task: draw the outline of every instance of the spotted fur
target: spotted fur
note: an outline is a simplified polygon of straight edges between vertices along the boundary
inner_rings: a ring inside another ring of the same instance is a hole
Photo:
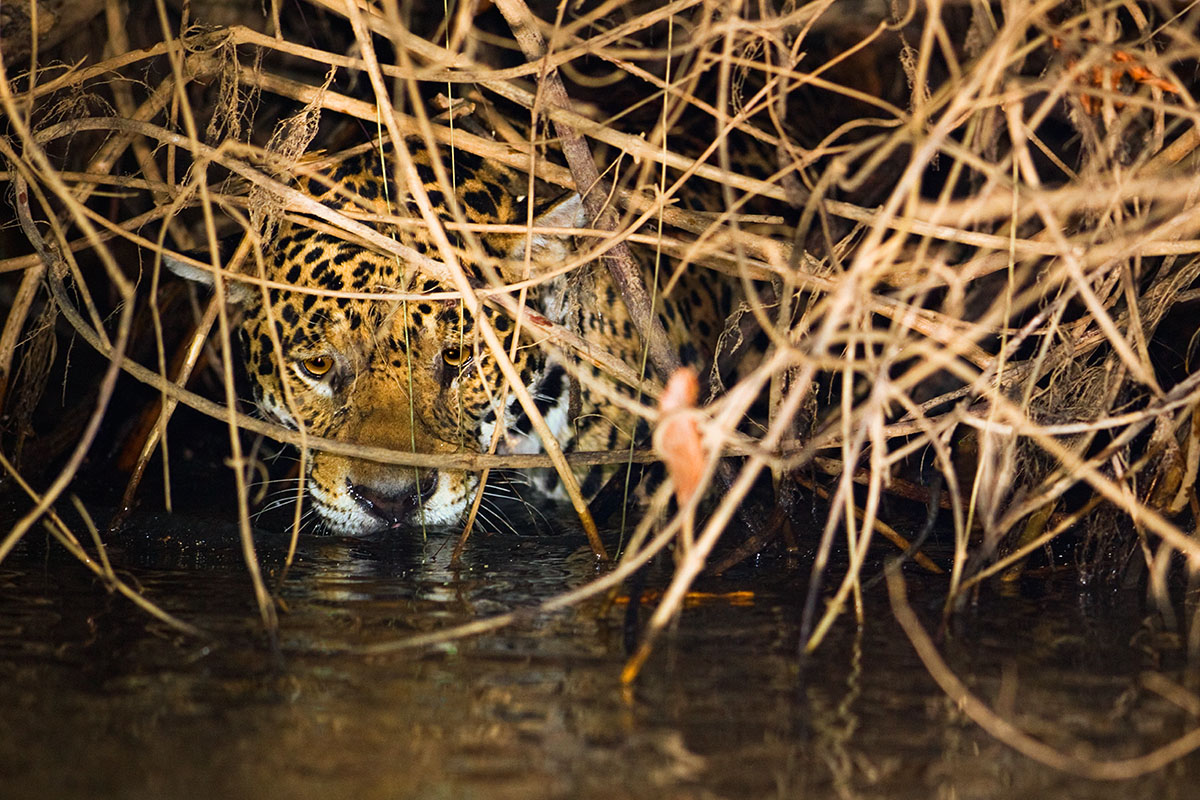
[[[295,222],[283,225],[264,252],[264,279],[295,288],[262,290],[251,284],[232,285],[228,294],[240,308],[245,364],[260,412],[286,426],[318,436],[412,452],[444,454],[487,450],[499,419],[503,425],[500,452],[538,452],[542,447],[511,391],[504,401],[502,376],[460,300],[438,296],[454,290],[424,269],[350,241]],[[418,522],[441,524],[460,520],[479,482],[476,474],[446,469],[415,469],[314,450],[308,455],[307,487],[317,513],[330,531],[355,535]],[[515,367],[559,441],[568,449],[606,449],[628,445],[635,421],[604,393],[576,377],[582,368],[601,379],[597,369],[564,362],[526,341],[514,342],[516,327],[504,312],[484,303],[483,311],[514,357]],[[408,219],[377,228],[418,252],[440,260],[411,198],[398,193],[392,155],[369,149],[298,183],[302,189],[329,207]],[[598,263],[535,290],[528,304],[638,370],[641,364],[641,342],[606,269]],[[453,200],[469,223],[522,224],[527,218],[525,177],[470,153],[446,149],[438,155],[456,180]],[[711,357],[731,289],[708,279],[686,277],[656,301],[659,315],[684,362],[704,365]],[[485,232],[474,249],[454,236],[468,277],[484,286],[488,273],[523,259],[525,236]],[[430,151],[414,140],[406,143],[430,200],[442,221],[454,220],[450,200],[437,180]],[[569,195],[539,217],[541,224],[574,227],[584,220],[563,221],[563,209],[579,209],[578,197]],[[377,294],[404,290],[428,296],[417,300],[393,301],[321,295],[323,291]],[[541,240],[545,255],[560,261],[572,248],[569,238]],[[188,277],[204,280],[209,275],[172,258],[167,265]]]

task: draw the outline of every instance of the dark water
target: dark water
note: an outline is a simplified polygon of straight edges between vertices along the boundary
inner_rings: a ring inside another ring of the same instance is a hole
[[[893,618],[882,586],[868,593],[863,627],[846,617],[802,671],[797,656],[799,585],[771,563],[703,584],[705,593],[660,645],[631,694],[621,690],[623,607],[590,602],[570,611],[529,616],[512,628],[455,643],[385,656],[345,651],[529,606],[592,578],[596,568],[576,535],[479,538],[461,571],[450,570],[447,538],[430,537],[423,546],[308,538],[282,588],[280,655],[274,655],[261,632],[248,580],[229,532],[170,518],[145,518],[121,535],[113,554],[126,576],[162,607],[212,634],[207,642],[179,634],[106,590],[54,546],[30,540],[0,566],[0,797],[455,798],[1185,798],[1198,796],[1196,756],[1135,782],[1087,782],[1038,765],[985,735],[936,689]],[[1101,757],[1131,757],[1163,744],[1197,723],[1189,714],[1143,687],[1142,674],[1178,660],[1179,638],[1157,632],[1135,596],[1078,593],[1070,584],[1041,584],[1038,598],[989,590],[940,640],[941,651],[972,690],[1036,736],[1064,750]],[[910,597],[928,626],[936,625],[942,583],[912,575]],[[278,580],[279,540],[260,542],[271,581]]]

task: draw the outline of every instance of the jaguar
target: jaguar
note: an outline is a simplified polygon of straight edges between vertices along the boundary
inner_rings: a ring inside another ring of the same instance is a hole
[[[374,221],[369,225],[423,257],[406,260],[294,216],[280,223],[262,246],[259,281],[228,280],[225,295],[236,311],[245,367],[260,414],[284,426],[333,440],[432,455],[488,450],[497,435],[500,453],[529,453],[543,450],[528,415],[505,383],[496,360],[479,335],[479,326],[443,273],[429,267],[440,253],[411,193],[397,189],[394,148],[364,145],[347,157],[310,168],[294,185],[324,206]],[[518,274],[527,260],[538,269],[562,266],[582,247],[568,232],[555,236],[545,231],[587,227],[581,199],[572,192],[542,206],[529,196],[527,175],[468,151],[411,138],[404,141],[430,203],[449,236],[468,279],[477,287],[496,286],[496,277]],[[462,519],[480,480],[475,472],[386,464],[314,448],[305,456],[307,495],[326,530],[356,536],[416,524],[447,525]],[[553,434],[566,450],[605,450],[627,446],[636,433],[636,418],[616,398],[634,390],[609,384],[597,366],[581,364],[575,356],[535,345],[510,313],[482,293],[478,313],[489,320]],[[527,295],[527,309],[577,333],[587,343],[641,370],[643,344],[607,268],[597,260],[535,286]],[[666,269],[660,271],[655,311],[683,362],[704,369],[711,362],[733,288],[689,270],[668,283]],[[167,256],[165,265],[184,277],[211,285],[214,274],[182,258]],[[437,161],[453,179],[453,193],[438,176]],[[532,213],[537,237],[519,232]],[[585,492],[598,489],[595,470],[585,478]],[[654,273],[648,262],[643,268],[650,286]]]

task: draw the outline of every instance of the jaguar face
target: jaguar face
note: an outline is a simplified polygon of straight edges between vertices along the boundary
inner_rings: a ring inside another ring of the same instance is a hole
[[[500,438],[499,451],[527,450],[525,417],[511,392],[506,392],[501,372],[459,299],[438,299],[452,291],[432,280],[423,280],[415,288],[430,299],[385,300],[328,298],[312,292],[272,290],[250,302],[244,301],[243,344],[259,410],[285,426],[336,441],[433,456],[488,449],[499,418],[508,435]],[[478,480],[472,472],[382,463],[314,447],[307,455],[307,483],[313,506],[328,529],[347,534],[367,533],[398,525],[453,523],[463,514]],[[484,313],[503,341],[525,386],[535,387],[547,413],[564,399],[563,383],[547,386],[549,372],[542,352],[529,345],[513,347],[517,328],[505,314],[485,307]],[[299,256],[316,246],[330,261],[359,265],[361,273],[376,280],[387,275],[386,260],[348,243],[311,236]],[[293,244],[286,236],[280,243],[286,249]]]
[[[384,254],[298,222],[289,222],[265,245],[261,276],[275,286],[230,282],[226,294],[238,308],[246,369],[261,413],[287,427],[317,437],[433,457],[488,449],[499,424],[498,452],[535,452],[541,445],[529,436],[531,427],[454,287]],[[409,524],[446,524],[459,520],[479,483],[475,474],[452,469],[382,463],[313,446],[305,452],[307,492],[326,530],[353,535]],[[414,218],[410,203],[389,201],[386,174],[378,152],[367,152],[302,183],[304,190],[333,208]],[[458,214],[475,223],[512,223],[526,218],[513,175],[468,153],[453,153]],[[546,356],[528,341],[516,342],[517,325],[504,313],[483,303],[482,310],[510,354],[522,382],[536,395],[538,408],[552,420],[555,435],[565,434],[568,384],[563,367],[548,364]],[[524,259],[526,237],[509,234],[481,237],[492,274],[507,260]],[[444,220],[455,218],[432,172],[429,153],[418,145],[411,150],[428,195]],[[436,254],[429,235],[416,224],[377,226],[420,253]],[[212,284],[211,273],[168,257],[166,265],[184,277]],[[563,213],[577,215],[577,197],[536,223],[561,226]],[[461,248],[463,270],[480,286],[485,281],[483,265],[469,261]],[[564,239],[555,239],[553,249],[561,259]],[[405,299],[375,299],[372,295],[402,294]],[[534,242],[535,260],[548,249]]]

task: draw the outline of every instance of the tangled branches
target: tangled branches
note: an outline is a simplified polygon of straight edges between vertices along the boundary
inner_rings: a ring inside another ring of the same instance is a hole
[[[812,543],[807,647],[861,594],[861,571],[877,532],[914,551],[885,516],[885,498],[921,519],[927,506],[951,534],[947,608],[986,578],[1019,570],[1032,557],[1072,553],[1085,580],[1141,559],[1162,602],[1174,555],[1196,562],[1199,379],[1192,363],[1200,242],[1196,198],[1195,19],[1150,2],[1064,11],[1059,4],[1014,3],[996,10],[914,3],[904,14],[880,4],[782,4],[774,10],[679,0],[664,5],[612,2],[589,9],[527,9],[517,1],[475,13],[468,3],[445,19],[406,18],[396,6],[315,1],[306,6],[326,38],[300,35],[281,16],[248,9],[228,28],[147,11],[146,25],[107,25],[107,57],[70,64],[8,47],[0,89],[6,123],[0,146],[21,226],[3,233],[6,318],[0,340],[0,398],[8,413],[3,462],[10,482],[26,484],[35,505],[0,545],[1,558],[70,488],[107,414],[118,377],[147,385],[156,396],[128,461],[141,476],[179,402],[227,423],[248,564],[254,569],[244,432],[397,464],[473,470],[554,465],[571,486],[569,465],[653,459],[650,451],[530,455],[405,453],[313,437],[250,418],[237,405],[228,312],[218,300],[185,326],[188,299],[159,275],[160,254],[207,248],[212,268],[253,286],[253,271],[220,263],[218,239],[233,230],[258,234],[267,218],[298,220],[445,273],[463,304],[495,303],[520,315],[528,291],[555,275],[472,285],[445,249],[438,258],[412,253],[368,221],[325,206],[295,189],[314,148],[335,151],[360,138],[424,137],[507,165],[528,176],[530,198],[579,189],[591,214],[568,272],[602,257],[610,261],[654,368],[645,374],[589,346],[571,327],[525,316],[532,339],[638,391],[620,401],[652,425],[663,418],[656,401],[678,361],[655,328],[654,297],[631,266],[630,244],[671,270],[712,270],[739,280],[745,297],[724,323],[724,367],[758,339],[758,366],[703,375],[700,405],[688,409],[692,479],[723,486],[708,508],[704,492],[658,491],[610,577],[585,591],[598,593],[675,541],[676,576],[651,625],[665,625],[746,502],[771,505],[771,523],[731,546],[742,554],[802,538]],[[78,338],[100,358],[81,407],[47,428],[44,389],[66,377],[60,337]],[[421,223],[466,241],[482,229],[425,215]],[[820,503],[821,531],[798,531],[796,503]],[[834,550],[846,558],[822,615],[816,611]],[[196,393],[185,387],[202,362],[224,390]],[[271,627],[271,600],[258,579],[259,605]],[[255,261],[252,245],[234,258]],[[497,338],[491,355],[508,359]]]

